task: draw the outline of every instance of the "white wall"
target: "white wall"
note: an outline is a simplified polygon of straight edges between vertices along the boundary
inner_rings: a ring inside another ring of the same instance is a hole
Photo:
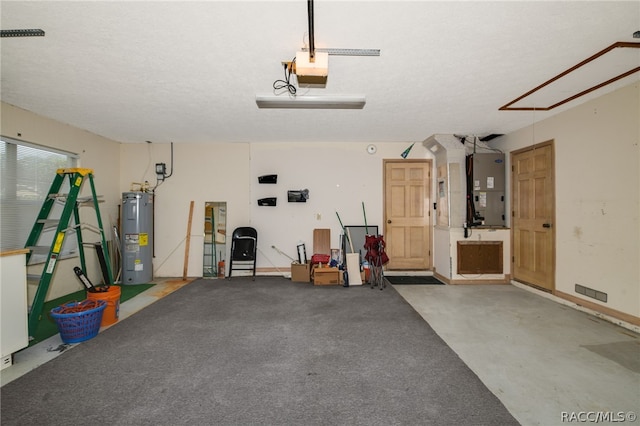
[[[155,242],[154,277],[182,277],[185,259],[185,248],[190,202],[194,202],[188,266],[188,277],[202,277],[205,201],[227,201],[227,230],[228,236],[236,226],[244,226],[250,222],[250,149],[248,143],[226,143],[196,144],[174,144],[173,175],[155,189]],[[171,171],[171,154],[170,144],[122,144],[120,149],[122,162],[119,193],[130,191],[132,182],[143,182],[147,180],[152,186],[156,184],[155,163],[167,163],[167,174]]]
[[[186,233],[190,200],[195,201],[189,256],[188,276],[202,276],[202,265],[204,226],[204,204],[208,201],[227,201],[227,235],[238,226],[254,226],[258,232],[258,268],[286,269],[290,267],[291,259],[278,253],[272,246],[276,247],[291,257],[297,258],[296,245],[305,242],[308,256],[313,254],[313,228],[331,228],[332,247],[337,247],[341,230],[335,211],[339,213],[344,225],[361,225],[365,223],[362,207],[364,201],[369,225],[378,225],[382,232],[382,162],[384,158],[398,159],[409,143],[377,144],[377,153],[367,154],[366,143],[341,144],[333,143],[279,144],[267,143],[242,144],[235,143],[187,144],[174,144],[174,174],[156,189],[156,209],[154,277],[181,277],[183,273]],[[121,163],[120,192],[131,190],[131,183],[148,181],[155,186],[155,163],[164,162],[170,167],[170,144],[121,144]],[[309,189],[310,199],[305,203],[287,203],[287,190]],[[278,182],[274,185],[258,183],[258,177],[266,174],[278,174]],[[278,204],[274,207],[258,206],[257,199],[276,196]],[[426,158],[430,154],[417,143],[409,158]],[[230,244],[227,244],[225,258],[229,258]]]
[[[66,125],[7,104],[1,103],[1,134],[5,136],[80,155],[78,167],[93,168],[96,193],[103,196],[100,206],[100,213],[108,240],[111,239],[111,225],[117,217],[119,198],[118,194],[120,165],[120,146],[118,142],[101,137],[83,130]],[[84,288],[78,280],[73,271],[73,267],[80,266],[78,257],[66,260],[59,261],[49,289],[47,300],[62,296]],[[87,274],[92,281],[100,282],[101,273],[95,256],[87,248]],[[81,220],[95,224],[95,213],[80,209]],[[91,191],[87,183],[82,187],[82,195],[89,195]],[[92,242],[100,240],[87,234],[85,241]],[[35,269],[41,269],[42,265],[31,267],[29,273],[35,273]],[[30,288],[30,297],[33,298],[33,289]],[[52,182],[55,176],[51,176]]]
[[[583,104],[496,140],[492,145],[506,152],[549,140],[555,140],[556,210],[556,290],[635,316],[640,316],[640,228],[639,224],[640,202],[640,84],[636,83]],[[608,293],[607,304],[575,293],[575,283]],[[510,180],[506,193],[510,194]],[[509,170],[510,160],[508,155],[507,165]],[[511,208],[507,202],[507,212]]]
[[[367,143],[307,143],[303,144],[252,144],[251,181],[251,223],[259,232],[259,248],[263,255],[259,257],[259,266],[270,267],[289,267],[290,259],[278,253],[272,246],[276,247],[293,258],[297,258],[296,244],[305,243],[308,256],[313,254],[313,230],[318,227],[331,229],[331,248],[339,248],[339,237],[342,231],[336,211],[345,226],[365,225],[365,220],[362,203],[364,203],[368,225],[377,225],[379,232],[383,232],[383,213],[382,209],[383,191],[383,158],[400,159],[400,153],[410,144],[377,144],[377,151],[374,155],[367,152]],[[306,203],[288,203],[287,190],[309,189],[309,198]],[[258,184],[258,175],[278,173],[277,185]],[[278,196],[276,207],[258,206],[256,200],[271,196]],[[416,144],[409,158],[417,158],[426,155],[426,150]]]

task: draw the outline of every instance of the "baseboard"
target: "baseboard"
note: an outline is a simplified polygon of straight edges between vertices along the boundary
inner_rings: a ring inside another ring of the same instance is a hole
[[[289,267],[278,268],[274,267],[257,267],[256,270],[256,275],[271,276],[283,276],[290,277],[291,273],[291,268]]]
[[[640,327],[640,317],[637,317],[593,302],[556,290],[552,293],[558,297],[564,299],[577,305],[596,312],[633,325]]]
[[[546,292],[517,281],[512,281],[511,284],[517,287],[553,301],[564,305],[620,326],[636,333],[640,333],[640,318],[612,309],[604,307],[593,303],[556,290],[552,293]],[[631,321],[629,321],[622,318],[627,318]],[[608,313],[603,312],[606,310]]]
[[[446,284],[450,284],[449,279],[437,273],[437,272],[434,267],[433,274],[433,276],[442,282]]]

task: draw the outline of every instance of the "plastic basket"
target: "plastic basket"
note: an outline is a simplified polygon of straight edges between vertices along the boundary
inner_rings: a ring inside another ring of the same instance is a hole
[[[98,307],[84,311],[75,313],[60,313],[63,309],[77,307],[88,301],[81,302],[71,302],[52,309],[50,315],[56,324],[62,339],[64,343],[76,343],[88,340],[96,336],[99,331],[104,311],[107,305],[106,300],[92,300],[91,303],[98,303]]]

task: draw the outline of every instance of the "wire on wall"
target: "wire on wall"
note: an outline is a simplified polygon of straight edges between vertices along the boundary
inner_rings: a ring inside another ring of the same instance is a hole
[[[293,73],[292,71],[295,64],[295,58],[289,63],[284,63],[284,80],[279,79],[273,82],[273,89],[277,92],[281,92],[285,90],[291,95],[295,96],[297,89],[291,81],[291,76]]]
[[[500,153],[504,153],[500,149],[494,148],[489,146],[489,145],[476,135],[468,136],[467,135],[463,136],[453,135],[456,136],[465,147],[470,147],[473,149],[473,153],[475,153],[479,150],[483,150]]]
[[[166,163],[156,163],[156,185],[151,189],[154,191],[167,179],[173,175],[173,165],[174,161],[173,148],[173,141],[170,144],[170,173],[166,174]]]

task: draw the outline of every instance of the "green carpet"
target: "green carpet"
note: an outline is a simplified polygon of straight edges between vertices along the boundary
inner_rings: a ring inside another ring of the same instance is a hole
[[[57,327],[54,321],[50,318],[49,314],[52,309],[59,306],[72,301],[81,301],[86,299],[86,293],[84,289],[46,302],[45,303],[43,309],[41,318],[34,334],[34,339],[30,341],[29,346],[32,346],[58,333]],[[126,285],[120,286],[121,289],[120,304],[130,299],[156,284],[151,283],[149,284]]]

